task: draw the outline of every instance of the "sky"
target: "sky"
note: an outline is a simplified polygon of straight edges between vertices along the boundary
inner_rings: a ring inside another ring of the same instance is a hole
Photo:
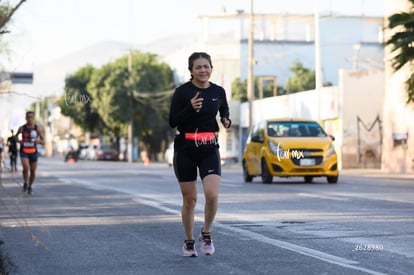
[[[250,11],[251,0],[124,0],[28,0],[20,8],[15,15],[8,29],[12,32],[4,36],[2,40],[7,43],[9,51],[8,56],[1,52],[0,61],[8,71],[33,71],[36,67],[102,41],[117,41],[135,44],[145,44],[160,38],[184,34],[196,35],[200,28],[200,23],[196,16],[201,15],[220,13],[224,8],[228,13],[238,10]],[[318,2],[318,9],[321,13],[330,11],[341,14],[384,16],[384,3],[380,0],[253,0],[254,12],[261,13],[298,13],[311,14],[315,9],[315,2]],[[12,4],[18,0],[11,0]]]

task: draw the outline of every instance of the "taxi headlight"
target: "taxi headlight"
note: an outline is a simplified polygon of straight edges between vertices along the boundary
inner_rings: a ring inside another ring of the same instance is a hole
[[[281,153],[283,150],[278,142],[278,144],[277,144],[269,140],[268,143],[272,153],[277,156],[281,155]]]
[[[331,144],[327,151],[326,156],[326,158],[328,158],[332,156],[336,153],[335,150],[334,146],[335,145]]]

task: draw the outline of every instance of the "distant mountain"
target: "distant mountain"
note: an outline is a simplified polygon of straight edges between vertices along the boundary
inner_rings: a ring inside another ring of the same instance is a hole
[[[178,51],[183,48],[184,48],[189,44],[194,43],[197,39],[197,35],[176,35],[172,36],[159,39],[145,45],[139,46],[136,48],[144,52],[149,52],[157,54],[161,56],[165,56]]]
[[[59,96],[63,93],[65,77],[75,72],[80,68],[90,63],[95,67],[100,67],[105,64],[113,61],[127,54],[131,50],[138,50],[144,52],[148,52],[156,54],[162,57],[180,49],[182,47],[195,39],[193,35],[180,35],[163,38],[144,45],[134,45],[126,42],[114,41],[105,41],[97,43],[83,49],[61,57],[49,63],[40,66],[34,69],[34,78],[33,82],[34,94],[36,96],[42,97]]]

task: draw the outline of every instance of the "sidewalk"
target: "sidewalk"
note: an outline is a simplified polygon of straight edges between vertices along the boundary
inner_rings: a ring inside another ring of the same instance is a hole
[[[407,172],[403,173],[403,172],[399,173],[395,172],[384,172],[380,170],[382,169],[342,169],[339,174],[351,176],[372,177],[384,177],[393,178],[410,179],[414,179],[414,172]]]
[[[381,177],[394,178],[409,179],[413,179],[414,181],[414,172],[407,172],[403,173],[403,172],[399,173],[393,172],[384,172],[380,170],[382,169],[368,169],[357,168],[353,169],[344,169],[340,170],[339,174],[342,175],[350,176],[371,177]],[[240,170],[240,173],[242,173],[242,168],[241,164],[237,163],[232,163],[234,164],[229,164],[223,165],[223,169],[236,170]]]

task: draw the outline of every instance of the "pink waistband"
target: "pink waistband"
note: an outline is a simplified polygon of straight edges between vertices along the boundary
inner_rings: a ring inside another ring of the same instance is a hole
[[[199,132],[195,133],[185,133],[185,139],[189,140],[204,141],[210,141],[217,138],[215,137],[217,137],[215,132]]]

